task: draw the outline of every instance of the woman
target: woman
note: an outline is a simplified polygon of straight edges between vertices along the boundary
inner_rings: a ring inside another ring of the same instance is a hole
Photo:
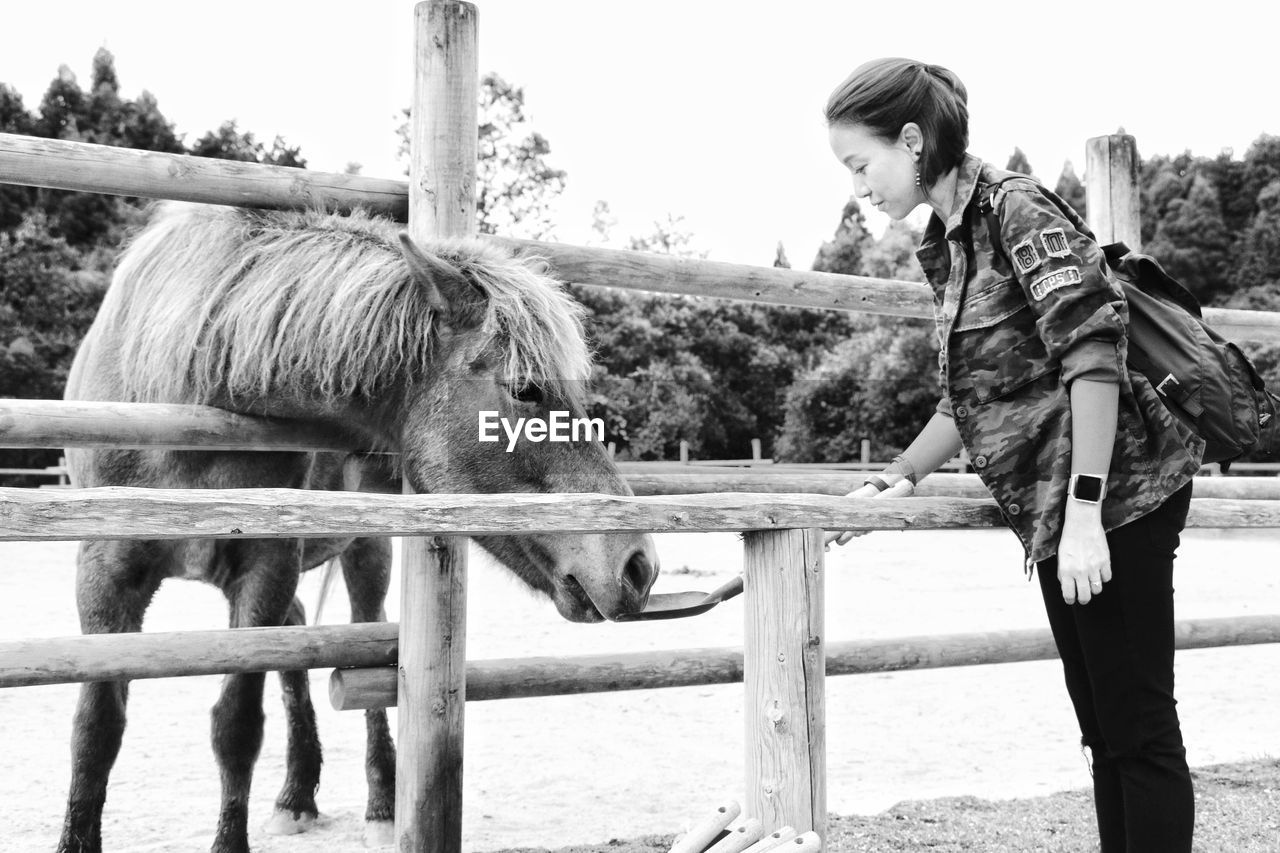
[[[950,70],[904,59],[881,59],[862,65],[830,95],[826,113],[832,151],[853,175],[855,195],[897,220],[925,203],[934,210],[917,255],[933,290],[944,394],[936,413],[902,455],[851,495],[861,497],[910,495],[916,482],[964,448],[1026,552],[1027,570],[1036,572],[1083,739],[1091,754],[1097,819],[1103,852],[1190,851],[1195,803],[1173,695],[1173,562],[1204,443],[1169,414],[1146,379],[1125,367],[1127,306],[1090,231],[1067,205],[1032,179],[995,169],[968,154],[967,90]],[[829,533],[826,541],[844,545],[853,533]]]

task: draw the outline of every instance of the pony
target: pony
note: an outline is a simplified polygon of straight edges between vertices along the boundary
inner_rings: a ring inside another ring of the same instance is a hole
[[[583,383],[592,367],[580,310],[536,258],[518,256],[471,238],[416,244],[392,222],[362,213],[269,212],[169,203],[158,206],[121,255],[101,308],[77,353],[67,382],[66,399],[206,404],[239,413],[310,421],[338,430],[374,454],[128,449],[68,450],[68,464],[74,486],[399,490],[398,473],[418,492],[590,492],[632,494],[600,442],[480,442],[477,427],[479,412],[498,412],[511,421],[559,411],[585,415]],[[83,633],[140,631],[148,604],[164,578],[181,577],[211,582],[227,596],[231,627],[305,625],[305,611],[295,594],[300,573],[337,557],[349,593],[353,622],[383,620],[392,549],[387,538],[84,540],[77,555],[76,600]],[[513,531],[512,535],[475,537],[477,542],[572,621],[601,621],[643,609],[659,566],[649,534],[545,535]],[[83,683],[73,721],[71,782],[59,851],[98,853],[108,776],[125,732],[128,682]],[[247,796],[262,738],[264,673],[226,675],[212,713],[212,742],[221,777],[221,801],[213,853],[247,853]],[[305,670],[279,673],[288,725],[287,773],[267,832],[300,832],[316,819],[321,752]],[[394,750],[384,710],[367,712],[367,840],[377,844],[389,838],[394,804]],[[399,471],[389,464],[376,452],[399,454]]]

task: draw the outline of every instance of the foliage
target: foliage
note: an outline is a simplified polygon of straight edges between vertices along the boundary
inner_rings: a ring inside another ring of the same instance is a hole
[[[84,267],[85,257],[52,232],[46,217],[37,211],[10,233],[0,233],[0,396],[36,399],[60,398],[76,348],[93,319],[109,279],[105,270]],[[38,467],[56,462],[56,451],[2,451],[0,465],[7,467]]]
[[[480,81],[477,178],[477,220],[480,233],[535,239],[550,239],[553,229],[550,206],[565,188],[566,171],[549,166],[550,144],[542,134],[526,129],[524,89],[509,83],[497,74],[487,73]],[[406,120],[398,129],[401,158],[408,159],[411,122]],[[411,109],[404,109],[405,118],[411,119]]]
[[[1071,162],[1066,161],[1054,189],[1055,194],[1063,199],[1083,218],[1087,217],[1086,188],[1077,175]]]
[[[1009,171],[1030,176],[1035,177],[1031,164],[1023,151],[1016,146],[1005,167]]]
[[[681,440],[689,443],[691,454],[705,458],[739,458],[747,455],[751,438],[761,438],[767,453],[781,424],[784,396],[797,373],[810,363],[815,353],[847,333],[849,318],[837,313],[692,297],[642,295],[601,288],[573,287],[574,294],[590,311],[589,329],[598,363],[590,414],[606,422],[606,440],[616,443],[619,458],[642,459],[676,458]],[[680,217],[669,215],[648,234],[629,238],[630,249],[691,257],[700,256]],[[607,206],[596,210],[607,217]]]
[[[74,350],[91,322],[108,281],[115,254],[128,231],[145,217],[140,200],[105,195],[8,186],[0,188],[0,396],[24,398],[61,398]],[[68,67],[62,65],[42,97],[36,114],[28,111],[19,92],[0,82],[0,131],[173,154],[187,151],[149,91],[131,100],[122,97],[113,55],[104,47],[93,56],[91,84],[86,91]],[[299,151],[277,138],[270,152],[231,122],[204,136],[191,153],[289,165],[305,165]],[[57,451],[0,451],[0,467],[38,467],[56,462]]]
[[[278,134],[269,149],[250,132],[241,132],[235,119],[224,122],[216,131],[209,131],[194,143],[189,153],[196,156],[243,162],[251,162],[278,166],[306,168],[306,160],[301,155],[299,147],[289,145]]]
[[[820,353],[815,365],[798,376],[785,395],[784,422],[774,454],[780,461],[835,462],[859,458],[862,439],[871,440],[873,459],[887,458],[903,450],[927,420],[938,402],[936,339],[932,323],[863,315],[851,320],[845,334]],[[922,277],[914,252],[921,234],[905,222],[892,222],[878,242],[867,233],[855,200],[847,203],[834,239],[820,248],[814,268],[831,272],[919,282]]]

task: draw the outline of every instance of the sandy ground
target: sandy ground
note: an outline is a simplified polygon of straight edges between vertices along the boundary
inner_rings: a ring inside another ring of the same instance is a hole
[[[464,847],[469,850],[598,843],[649,833],[676,833],[727,799],[741,799],[743,784],[742,687],[732,686],[471,703],[466,710]],[[966,794],[992,798],[1023,797],[1086,785],[1088,777],[1056,661],[837,678],[828,680],[829,808],[839,814],[877,812],[903,799]],[[828,555],[826,620],[829,640],[1044,626],[1037,590],[1023,580],[1016,540],[1004,531],[874,533]],[[218,677],[134,682],[126,740],[112,778],[104,825],[105,846],[114,853],[191,853],[208,849],[216,820],[217,773],[208,743],[208,709],[217,696]],[[674,622],[572,626],[481,556],[472,558],[468,657],[481,658],[741,644],[742,602],[733,600],[703,616]],[[1192,765],[1280,755],[1280,647],[1261,646],[1182,653],[1178,665],[1178,690]],[[60,827],[69,771],[68,740],[76,686],[0,690],[0,798],[7,819],[0,826],[0,850],[52,850]],[[327,762],[319,800],[323,818],[310,834],[292,838],[268,837],[260,831],[282,779],[284,734],[277,684],[268,682],[268,735],[256,776],[251,842],[257,852],[360,849],[364,795],[362,715],[329,709],[325,689],[328,672],[315,672],[312,681]],[[1178,564],[1179,618],[1280,613],[1280,575],[1275,560],[1280,534],[1198,531],[1187,534]],[[73,601],[74,543],[1,543],[0,548],[0,639],[76,634]],[[659,537],[666,591],[713,588],[740,569],[740,543],[729,534],[674,534]],[[147,631],[223,626],[226,610],[215,590],[176,580],[162,588],[148,618]],[[324,622],[345,621],[345,600],[340,596],[327,607]],[[318,576],[304,580],[303,600],[314,603]]]

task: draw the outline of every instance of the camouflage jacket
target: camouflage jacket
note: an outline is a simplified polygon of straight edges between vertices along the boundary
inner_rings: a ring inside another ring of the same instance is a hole
[[[935,213],[929,222],[917,255],[933,290],[943,397],[937,410],[953,417],[973,466],[1027,552],[1028,567],[1057,553],[1071,465],[1071,413],[1067,387],[1079,377],[1119,384],[1118,424],[1103,509],[1103,525],[1108,531],[1152,511],[1196,474],[1204,442],[1168,412],[1147,379],[1125,367],[1127,307],[1123,294],[1110,277],[1100,248],[1085,224],[1063,201],[1029,177],[1015,176],[990,194],[989,185],[1013,175],[967,155],[960,168],[952,214],[945,225]],[[996,250],[980,205],[989,195],[1001,229]]]

